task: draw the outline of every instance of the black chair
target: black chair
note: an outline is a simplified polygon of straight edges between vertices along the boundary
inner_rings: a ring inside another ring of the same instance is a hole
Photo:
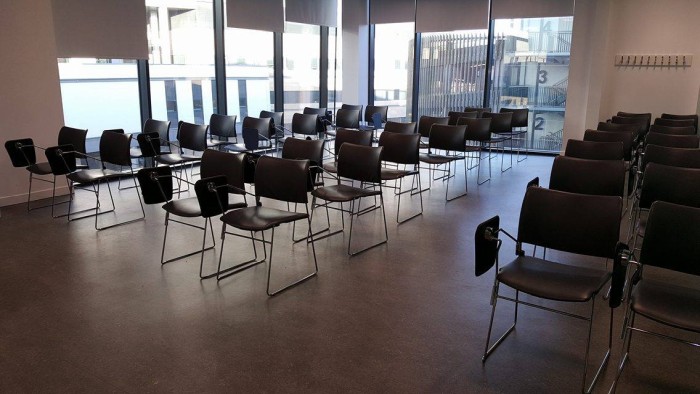
[[[654,125],[662,126],[675,127],[695,127],[695,119],[677,119],[659,118],[655,118]]]
[[[300,220],[307,220],[309,227],[309,236],[311,231],[311,221],[307,205],[308,200],[307,187],[307,181],[309,174],[309,160],[292,160],[265,156],[261,156],[257,162],[255,173],[255,206],[235,210],[228,212],[221,217],[223,223],[218,271],[227,274],[216,276],[220,280],[250,266],[261,263],[268,259],[267,250],[267,245],[270,244],[270,250],[267,280],[267,295],[273,296],[316,275],[318,270],[314,244],[311,245],[315,269],[312,273],[301,278],[276,290],[272,291],[270,287],[275,228],[282,224],[294,222]],[[254,258],[221,271],[224,248],[225,234],[229,234],[251,240],[254,247]],[[306,212],[291,212],[263,206],[261,198],[271,199],[289,203],[298,203],[306,207]],[[263,244],[264,257],[259,260],[255,246],[256,240]],[[250,232],[249,236],[226,231],[228,226],[246,232]],[[269,241],[265,238],[265,230],[271,230],[271,237]],[[261,232],[261,238],[254,237],[256,232]]]
[[[150,159],[153,167],[155,166],[155,158],[161,154],[160,135],[156,132],[145,132],[137,135],[137,142],[139,146],[138,150],[140,158],[146,159]],[[133,153],[133,148],[131,149],[132,154],[131,157],[134,158]]]
[[[335,122],[333,125],[334,128],[343,128],[358,129],[360,124],[360,111],[352,109],[346,109],[340,108],[336,113]],[[326,133],[330,134],[332,132],[330,130]]]
[[[474,158],[477,160],[477,184],[480,185],[491,180],[491,163],[487,156],[489,176],[486,180],[480,180],[480,170],[482,158],[482,153],[485,149],[490,147],[492,142],[490,125],[491,119],[489,118],[478,118],[474,119],[468,118],[460,118],[457,124],[467,126],[465,138],[466,138],[466,150],[467,154],[477,152],[478,155]],[[474,167],[470,165],[470,169]]]
[[[676,135],[696,135],[696,129],[692,126],[674,127],[676,126],[666,126],[655,124],[650,126],[649,133],[656,133]]]
[[[491,297],[492,309],[485,350],[482,359],[483,363],[516,327],[519,305],[524,305],[588,321],[588,337],[585,355],[582,387],[584,392],[590,393],[609,359],[612,343],[613,310],[611,309],[608,349],[591,383],[587,388],[588,365],[596,297],[611,277],[611,273],[606,269],[567,264],[525,255],[523,243],[575,254],[603,258],[615,258],[619,236],[622,199],[618,197],[575,194],[532,186],[527,189],[521,210],[517,238],[510,236],[508,232],[499,228],[500,218],[496,216],[480,224],[475,232],[475,273],[479,277],[496,265],[496,274]],[[496,307],[499,300],[515,302],[514,323],[492,346],[490,341]],[[576,303],[591,303],[590,316],[579,315],[521,300],[520,292],[547,300]],[[516,242],[516,259],[503,266],[499,265],[500,233],[504,234]],[[515,298],[499,293],[501,283],[515,290]]]
[[[650,113],[635,113],[619,111],[619,112],[615,115],[619,117],[632,118],[644,119],[646,123],[644,132],[647,133],[651,124],[652,114]]]
[[[491,144],[496,144],[500,143],[502,147],[501,164],[501,172],[504,172],[512,168],[513,145],[512,138],[512,124],[513,112],[507,112],[497,113],[489,112],[485,112],[481,115],[485,118],[491,118],[490,129],[491,133],[496,135],[497,137],[491,139]],[[511,147],[510,158],[510,166],[506,168],[503,167],[503,157],[505,154],[505,142],[510,140]]]
[[[696,288],[679,285],[677,280],[691,278],[695,281],[700,273],[700,267],[697,262],[700,251],[700,209],[658,201],[652,205],[648,220],[645,238],[638,261],[634,261],[629,251],[623,252],[629,262],[628,266],[636,266],[628,292],[625,318],[623,328],[623,349],[620,363],[610,392],[614,392],[620,377],[629,358],[632,334],[636,332],[687,344],[698,348],[700,344],[668,335],[668,331],[675,329],[687,333],[700,333],[700,291]],[[618,305],[622,302],[626,273],[621,259],[616,259],[616,265],[611,304]],[[664,326],[665,330],[661,332],[639,327],[636,321],[638,316]],[[654,279],[645,280],[644,273],[646,266],[658,268],[666,274],[666,280],[655,274]],[[660,363],[656,362],[657,367],[662,367]]]
[[[202,178],[194,184],[197,197],[173,199],[173,179],[171,167],[161,167],[141,169],[138,174],[139,182],[146,204],[165,204],[161,207],[166,212],[165,221],[165,226],[160,263],[163,265],[195,255],[200,253],[200,266],[199,273],[201,280],[218,275],[218,271],[204,276],[203,269],[204,252],[213,249],[215,245],[215,238],[211,218],[229,210],[246,207],[243,179],[245,154],[237,154],[207,149],[202,156],[201,173]],[[172,222],[203,230],[202,247],[198,250],[165,260],[165,254],[169,224]],[[172,219],[173,216],[180,218],[204,218],[204,224],[200,226],[177,219]],[[206,248],[207,227],[209,227],[214,245]],[[229,194],[243,195],[245,202],[234,202]],[[207,191],[211,188],[208,182],[214,182],[215,201]]]
[[[642,162],[639,170],[643,171],[648,163],[656,163],[671,166],[687,168],[700,168],[700,149],[675,148],[656,145],[651,144],[646,146]]]
[[[449,117],[440,117],[428,116],[424,115],[419,118],[418,127],[418,134],[420,134],[422,140],[420,145],[421,149],[428,149],[428,144],[425,140],[429,138],[431,127],[436,124],[448,125],[449,121]]]
[[[268,151],[273,149],[273,135],[270,134],[270,127],[272,120],[271,118],[258,118],[247,116],[243,119],[242,126],[242,131],[243,145],[237,144],[232,146],[228,146],[226,149],[237,152],[248,152],[252,153]]]
[[[469,112],[465,112],[449,111],[448,114],[448,125],[458,125],[458,123],[459,119],[464,118],[477,118],[478,113],[477,111]]]
[[[312,192],[312,217],[316,207],[327,207],[332,203],[340,203],[340,208],[333,208],[350,215],[350,225],[347,254],[353,256],[388,242],[388,234],[381,182],[381,161],[382,147],[372,147],[357,145],[345,142],[340,148],[338,155],[337,171],[338,179],[337,184],[318,188]],[[360,210],[360,203],[362,198],[380,196],[380,205],[371,209],[381,208],[383,218],[385,239],[356,251],[351,251],[354,217],[368,212],[368,210]],[[342,233],[343,229],[318,237],[312,237],[312,243],[333,235]],[[361,183],[360,187],[342,184],[341,178],[348,180],[357,181]],[[351,203],[349,211],[343,208],[343,203]],[[316,201],[320,200],[325,201],[319,205]]]
[[[90,157],[101,164],[101,169],[77,169],[76,162],[76,156],[89,157],[72,149],[72,145],[61,145],[46,149],[46,155],[54,175],[65,175],[70,182],[73,190],[81,189],[94,192],[96,200],[95,207],[72,213],[72,204],[69,204],[67,219],[71,221],[91,217],[95,217],[94,226],[97,231],[139,221],[145,219],[145,213],[140,193],[136,189],[141,211],[141,217],[124,221],[101,227],[98,226],[98,216],[107,213],[116,211],[109,181],[123,177],[131,177],[137,188],[135,175],[130,156],[130,137],[122,132],[104,131],[101,137],[99,149],[100,158]],[[112,207],[106,211],[101,209],[100,196],[100,187],[103,182],[107,185]],[[130,168],[128,173],[107,169],[107,164],[114,166]],[[77,217],[70,217],[73,215],[94,210],[94,213]]]
[[[621,141],[611,142],[607,142],[587,141],[571,139],[567,141],[564,156],[569,157],[593,160],[624,160],[625,156],[624,145]]]
[[[637,142],[642,141],[645,137],[648,131],[649,127],[649,121],[646,117],[640,116],[633,117],[613,116],[610,122],[614,124],[621,124],[632,125],[636,126],[637,130]]]
[[[645,143],[647,145],[656,145],[679,148],[698,148],[700,145],[700,137],[696,135],[674,135],[655,133],[650,133],[646,136]]]
[[[381,128],[383,124],[387,122],[388,118],[388,106],[382,106],[368,105],[365,107],[364,120],[367,125],[372,125],[375,130]],[[381,124],[375,124],[375,114],[379,114],[381,117]]]
[[[623,144],[624,160],[627,162],[633,162],[633,149],[635,134],[633,131],[609,131],[591,130],[589,129],[585,131],[583,141],[590,142],[598,142],[603,143],[620,142]]]
[[[362,113],[363,107],[363,105],[341,104],[341,109],[347,109],[360,111],[360,113]]]
[[[318,137],[319,135],[317,124],[319,120],[319,116],[315,114],[304,114],[294,113],[292,120],[291,129],[293,138],[298,135],[314,137]]]
[[[505,113],[509,112],[512,113],[511,126],[511,131],[509,135],[511,138],[511,144],[516,139],[523,142],[522,143],[525,147],[525,158],[521,159],[520,160],[521,144],[519,144],[517,149],[518,155],[516,161],[520,162],[526,159],[529,152],[529,144],[527,138],[529,127],[529,108],[501,108],[499,113]]]
[[[423,214],[423,206],[420,175],[419,168],[419,151],[420,135],[416,134],[405,134],[389,132],[386,131],[379,136],[379,146],[383,147],[382,156],[382,160],[386,163],[392,163],[397,165],[397,168],[393,168],[381,167],[381,178],[385,183],[388,181],[398,181],[398,185],[394,186],[396,196],[398,196],[396,221],[401,224]],[[420,211],[417,213],[404,219],[400,219],[401,201],[401,196],[407,193],[418,194],[420,201]],[[402,190],[403,179],[409,176],[413,176],[411,187],[409,190]],[[403,169],[398,167],[403,165]]]
[[[182,185],[179,180],[184,174],[184,179],[189,179],[186,170],[184,170],[185,165],[190,164],[190,169],[192,169],[193,165],[201,160],[201,156],[196,153],[203,153],[207,148],[207,126],[194,124],[185,122],[180,122],[178,126],[178,144],[170,143],[178,148],[178,153],[166,153],[155,157],[156,162],[161,164],[176,167],[181,175],[178,179],[178,191],[182,189]],[[185,153],[186,149],[192,153]]]
[[[466,195],[468,190],[466,157],[464,153],[466,148],[466,126],[454,126],[438,124],[434,124],[430,130],[429,145],[429,149],[428,153],[420,154],[419,157],[420,162],[428,164],[430,168],[446,164],[445,175],[439,178],[446,182],[446,188],[445,197],[446,201],[451,201],[455,199]],[[460,160],[464,160],[465,192],[452,197],[448,197],[449,191],[449,180],[456,177],[456,162]],[[434,150],[446,151],[444,154],[433,153]],[[452,174],[451,166],[454,162],[455,169]]]
[[[159,134],[161,149],[166,147],[170,153],[171,147],[169,134],[171,123],[170,121],[163,121],[151,119],[147,119],[144,124],[143,130],[142,131],[143,133],[156,132]]]
[[[602,131],[614,132],[621,131],[631,132],[635,135],[635,139],[639,132],[639,126],[636,124],[622,124],[607,122],[599,122],[595,130]]]
[[[76,161],[77,169],[89,169],[88,160],[86,156],[86,140],[88,129],[80,129],[64,126],[59,131],[57,145],[72,145],[74,149],[78,154],[75,158],[80,161],[85,160],[84,164]],[[124,130],[119,129],[120,133],[124,133]]]
[[[689,119],[693,120],[695,129],[697,130],[698,128],[698,115],[696,114],[685,115],[671,114],[663,113],[661,116],[662,119],[666,119],[679,120]]]
[[[53,210],[55,205],[56,175],[52,173],[51,167],[48,162],[43,162],[37,163],[36,156],[36,148],[43,149],[34,145],[33,139],[29,138],[21,139],[9,140],[4,143],[12,164],[14,168],[23,167],[29,172],[29,183],[27,201],[27,211],[30,211],[51,206],[52,208],[52,216],[54,216]],[[33,181],[34,179],[52,184],[52,203],[35,207],[30,207]],[[42,177],[50,175],[54,178],[50,180]]]
[[[226,146],[238,143],[236,128],[237,115],[230,116],[226,115],[212,114],[210,118],[209,127],[209,138],[207,141],[207,148],[220,150]],[[232,137],[233,141],[230,140]]]
[[[305,107],[303,110],[303,114],[310,115],[317,115],[316,121],[315,132],[317,136],[319,136],[324,133],[325,133],[327,129],[327,125],[331,123],[329,119],[327,119],[326,108],[317,108]]]
[[[284,112],[275,112],[262,110],[259,115],[259,118],[270,118],[269,135],[275,139],[275,144],[277,148],[279,145],[279,141],[284,138],[285,133],[284,118]]]
[[[416,122],[401,122],[387,121],[384,127],[384,132],[389,132],[405,134],[416,134]]]
[[[345,143],[350,143],[365,146],[371,146],[372,142],[372,132],[359,130],[338,128],[336,131],[336,137],[334,141],[334,161],[331,163],[327,163],[323,164],[323,168],[326,172],[333,173],[337,173],[337,157],[341,146]]]
[[[551,172],[549,189],[573,193],[624,197],[625,175],[626,169],[623,160],[596,160],[584,159],[562,156],[554,158]]]
[[[463,111],[464,112],[477,112],[477,118],[482,118],[484,113],[487,112],[491,112],[491,108],[489,107],[465,107]]]

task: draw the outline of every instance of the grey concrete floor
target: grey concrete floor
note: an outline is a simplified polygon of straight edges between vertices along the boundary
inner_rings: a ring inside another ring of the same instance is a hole
[[[498,158],[493,160],[493,180],[477,187],[475,170],[469,171],[469,195],[445,204],[443,182],[433,182],[431,191],[424,195],[425,214],[401,226],[395,223],[396,199],[388,189],[386,197],[389,243],[355,257],[346,256],[347,233],[315,243],[319,266],[318,276],[273,298],[265,295],[266,263],[217,283],[215,279],[199,280],[199,256],[161,266],[159,262],[164,214],[159,206],[146,206],[146,220],[96,233],[91,220],[71,222],[51,218],[47,209],[26,213],[24,204],[1,209],[0,233],[0,392],[445,392],[544,393],[579,392],[587,327],[584,322],[522,306],[517,329],[483,365],[481,361],[490,310],[489,300],[494,272],[474,277],[473,231],[478,223],[494,215],[501,214],[502,226],[515,232],[526,183],[536,175],[547,186],[552,157],[532,156],[501,175]],[[635,337],[631,361],[621,379],[618,392],[700,392],[697,349],[642,335]],[[276,286],[310,270],[309,246],[289,243],[290,226],[277,230],[272,281]],[[595,368],[606,346],[609,308],[598,296],[590,368]],[[167,251],[170,255],[196,249],[201,243],[201,232],[171,223]],[[595,392],[607,392],[619,361],[622,309],[615,311],[613,356]],[[379,210],[361,217],[353,242],[365,242],[381,234]],[[136,194],[134,190],[115,192],[119,219],[137,216]],[[226,241],[225,264],[249,258],[250,244],[229,236]],[[496,334],[505,329],[512,315],[512,306],[500,303],[496,316]],[[214,270],[219,244],[205,255],[205,270]],[[505,241],[501,253],[504,263],[513,255],[514,243]],[[93,201],[89,193],[79,191],[76,198],[84,207]],[[568,311],[583,313],[589,309],[584,305],[560,305]],[[454,191],[464,186],[461,170]],[[416,210],[416,200],[401,207]],[[331,214],[333,226],[339,226],[339,217]],[[109,214],[100,219],[106,223],[116,218]],[[215,234],[219,234],[220,222],[215,219]],[[551,258],[567,258],[553,252]]]

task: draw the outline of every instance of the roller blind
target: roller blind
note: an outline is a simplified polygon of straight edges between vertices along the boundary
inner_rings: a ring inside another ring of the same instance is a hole
[[[333,27],[337,27],[337,0],[286,0],[286,4],[285,17],[286,21],[300,23]]]
[[[489,0],[416,0],[416,32],[438,32],[458,30],[487,29],[489,20],[488,21]]]
[[[415,14],[416,0],[370,0],[370,24],[397,23],[414,22],[415,18]]]
[[[492,19],[532,18],[539,17],[552,17],[569,16],[573,15],[574,5],[573,0],[493,0],[492,7]]]
[[[284,9],[283,0],[226,0],[226,5],[227,23],[228,27],[280,32],[284,32]]]
[[[58,57],[78,57],[132,59],[148,59],[148,52],[146,30],[146,9],[144,0],[52,0],[55,36]]]

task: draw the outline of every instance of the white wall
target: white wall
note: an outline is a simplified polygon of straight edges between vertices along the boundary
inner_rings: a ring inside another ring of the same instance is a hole
[[[4,142],[9,139],[32,137],[37,145],[46,146],[56,145],[58,131],[63,124],[63,117],[53,25],[51,0],[24,0],[22,1],[3,1],[0,7],[0,51],[6,61],[0,62],[0,74],[2,78],[2,93],[0,99],[0,140]],[[3,153],[0,158],[0,207],[25,201],[28,182],[28,172],[22,168],[13,168],[7,154]],[[45,190],[42,195],[46,197],[50,196],[49,184],[37,182],[34,190]],[[46,158],[40,150],[36,155],[40,161]],[[65,189],[65,184],[62,180],[59,184]]]

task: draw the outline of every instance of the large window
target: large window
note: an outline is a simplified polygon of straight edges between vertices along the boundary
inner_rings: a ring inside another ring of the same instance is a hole
[[[526,142],[532,150],[559,152],[562,146],[562,137],[567,91],[573,17],[556,17],[552,18],[502,19],[494,21],[493,61],[490,91],[490,104],[496,111],[504,107],[516,107],[530,109],[528,138]]]
[[[124,130],[128,133],[136,133],[141,131],[141,125],[136,61],[112,59],[90,59],[73,58],[69,59],[58,59],[58,66],[65,124],[77,128],[88,129],[88,138],[99,138],[103,130],[119,128]]]
[[[481,107],[484,98],[485,73],[487,54],[488,30],[466,30],[440,33],[425,33],[421,35],[421,48],[419,74],[418,115],[445,116],[450,111],[463,111],[465,107]]]
[[[177,1],[163,1],[147,0],[147,28],[149,53],[152,115],[155,119],[171,121],[171,129],[175,129],[179,120],[201,124],[208,123],[210,115],[217,112],[214,60],[213,0]]]
[[[283,38],[283,55],[284,103],[285,121],[290,122],[294,113],[302,112],[304,107],[318,107],[320,100],[320,89],[319,85],[320,77],[320,26],[292,23],[286,23]]]
[[[389,105],[388,118],[396,120],[411,120],[411,108],[410,93],[412,89],[413,52],[414,44],[414,23],[391,23],[389,24],[377,24],[374,31],[375,39],[374,64],[374,105]]]

